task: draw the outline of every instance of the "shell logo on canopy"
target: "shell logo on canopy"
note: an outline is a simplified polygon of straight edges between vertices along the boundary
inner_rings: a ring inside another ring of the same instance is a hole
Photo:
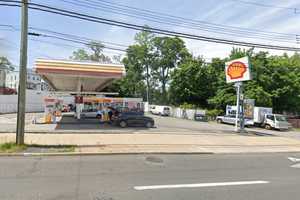
[[[226,79],[227,83],[244,81],[251,80],[251,75],[250,70],[249,61],[248,57],[244,57],[242,58],[230,61],[226,63],[225,62],[225,67]]]

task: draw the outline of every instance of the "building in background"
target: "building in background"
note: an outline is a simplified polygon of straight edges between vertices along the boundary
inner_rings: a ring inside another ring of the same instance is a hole
[[[44,91],[49,91],[50,89],[49,85],[43,80],[42,81],[41,77],[37,74],[31,69],[27,69],[27,89],[33,90]],[[9,88],[15,89],[16,91],[18,90],[19,80],[19,71],[11,71],[13,72],[8,72],[6,75],[6,81],[5,86]]]
[[[6,78],[6,71],[7,71],[6,67],[5,67],[1,65],[0,66],[0,88],[5,88]]]

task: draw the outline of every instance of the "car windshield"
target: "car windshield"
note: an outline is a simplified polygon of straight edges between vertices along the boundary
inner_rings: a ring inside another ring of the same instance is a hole
[[[286,117],[281,115],[276,115],[275,117],[277,121],[287,121]]]

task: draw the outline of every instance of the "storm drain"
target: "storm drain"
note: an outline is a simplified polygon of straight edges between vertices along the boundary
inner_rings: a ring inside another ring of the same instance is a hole
[[[156,164],[162,164],[164,162],[163,159],[160,158],[156,156],[147,156],[145,160],[148,162]]]
[[[94,195],[92,199],[93,200],[115,200],[111,197],[108,197],[105,193],[101,192],[102,193],[94,194]]]

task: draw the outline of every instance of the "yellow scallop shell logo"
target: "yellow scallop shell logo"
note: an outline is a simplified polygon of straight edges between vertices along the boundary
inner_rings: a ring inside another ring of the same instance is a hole
[[[246,65],[244,63],[237,61],[232,63],[228,66],[227,71],[227,75],[232,79],[237,79],[242,78],[247,69]]]

